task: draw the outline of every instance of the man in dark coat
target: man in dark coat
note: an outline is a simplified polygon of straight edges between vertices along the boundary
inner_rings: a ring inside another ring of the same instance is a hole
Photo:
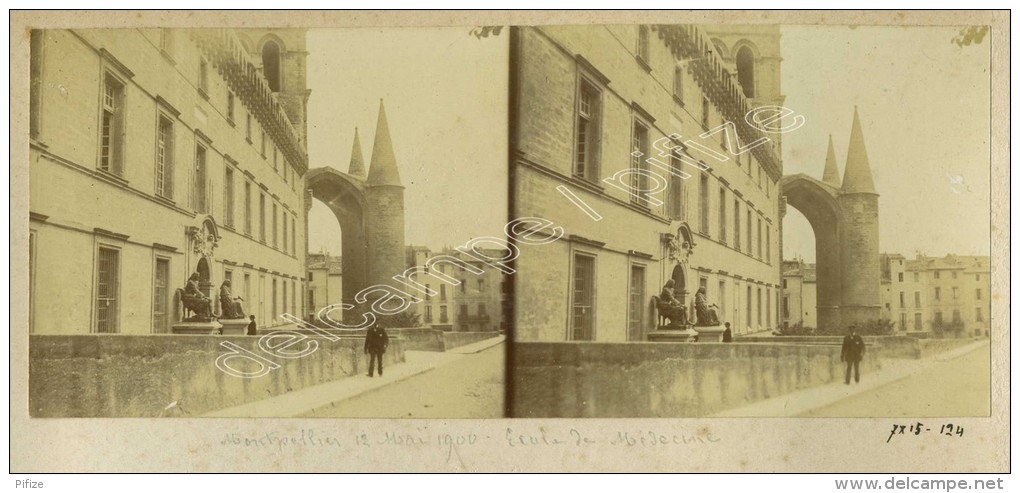
[[[846,362],[845,384],[850,385],[851,368],[853,369],[855,382],[859,383],[860,379],[859,364],[863,357],[865,350],[865,344],[863,339],[856,331],[856,327],[852,325],[849,330],[849,333],[844,337],[841,352],[841,361]]]
[[[373,377],[373,371],[377,363],[378,372],[381,377],[383,373],[382,359],[388,344],[388,335],[381,323],[376,323],[373,327],[369,329],[366,335],[364,350],[366,354],[370,354],[369,369],[368,377]]]
[[[731,326],[729,322],[725,322],[725,329],[722,335],[722,342],[727,343],[732,342],[732,335]]]

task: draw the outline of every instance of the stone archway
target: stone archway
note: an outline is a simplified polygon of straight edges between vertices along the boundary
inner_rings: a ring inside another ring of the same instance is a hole
[[[784,176],[779,184],[788,204],[802,213],[810,224],[815,234],[817,306],[818,328],[835,328],[850,324],[881,318],[877,198],[877,194],[848,191],[804,174]]]
[[[366,227],[366,216],[367,204],[364,180],[332,168],[311,169],[306,176],[306,187],[314,198],[320,201],[330,209],[338,220],[342,232],[341,253],[343,282],[342,287],[342,298],[344,303],[355,304],[355,294],[369,285]]]

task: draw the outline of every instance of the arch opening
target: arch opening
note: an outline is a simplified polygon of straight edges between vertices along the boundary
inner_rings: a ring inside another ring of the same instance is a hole
[[[746,97],[755,98],[755,62],[753,53],[748,46],[743,46],[736,52],[737,78]]]
[[[339,302],[356,305],[355,296],[358,292],[368,286],[368,258],[365,215],[366,209],[365,195],[359,180],[331,168],[309,171],[306,186],[313,198],[328,209],[336,219],[340,233],[337,238],[340,242],[341,270],[341,299],[315,300],[315,304],[323,306]],[[346,317],[354,315],[345,312]],[[327,256],[327,273],[329,259]],[[336,251],[330,248],[331,253]]]
[[[783,179],[782,190],[788,205],[800,212],[810,225],[814,234],[816,274],[816,306],[817,328],[837,327],[840,323],[839,308],[842,302],[841,283],[842,276],[840,254],[841,244],[839,240],[841,215],[836,190],[823,183],[804,175],[795,175]]]
[[[268,82],[272,91],[277,92],[281,91],[280,68],[280,58],[281,52],[280,47],[274,40],[269,40],[264,45],[262,49],[262,59],[264,76]]]

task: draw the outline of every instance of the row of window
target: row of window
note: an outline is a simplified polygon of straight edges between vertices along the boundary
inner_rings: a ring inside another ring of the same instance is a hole
[[[439,300],[446,300],[447,298],[446,284],[439,284]],[[459,288],[459,292],[466,295],[468,282],[466,279],[460,279]],[[476,279],[477,292],[484,292],[485,286],[485,279]],[[431,284],[425,283],[425,300],[427,301],[431,300],[430,291],[431,293]]]
[[[913,319],[913,328],[916,332],[924,330],[922,313],[915,311]],[[933,326],[941,326],[944,322],[942,311],[935,311],[932,322]],[[899,327],[902,332],[908,330],[907,319],[907,313],[900,314]],[[959,309],[953,311],[952,324],[962,324],[963,322]],[[984,322],[984,315],[981,307],[975,307],[975,322]]]
[[[258,208],[258,241],[296,257],[298,245],[297,227],[298,219],[297,213],[292,211],[288,214],[283,205],[272,199],[270,219],[271,223],[267,238],[267,194],[260,190]],[[254,239],[253,226],[253,182],[247,178],[244,182],[243,211],[243,234]],[[235,181],[233,169],[228,164],[225,174],[225,213],[224,224],[231,229],[235,227],[233,215],[234,207],[234,185]]]
[[[446,305],[440,305],[438,323],[449,323],[448,308]],[[423,320],[426,323],[430,323],[434,322],[433,305],[424,305],[425,310]],[[476,316],[480,318],[487,317],[487,305],[484,303],[478,303]],[[470,317],[469,308],[469,304],[461,304],[460,307],[459,315],[462,319],[466,319]]]
[[[97,250],[95,264],[95,289],[94,293],[95,312],[94,329],[96,333],[119,333],[121,328],[120,314],[122,306],[122,253],[119,247],[112,245],[100,245]],[[171,284],[171,257],[157,254],[154,259],[152,293],[152,333],[170,333],[171,316],[173,303],[172,299],[174,288]],[[296,281],[289,279],[290,298],[288,298],[288,280],[272,278],[271,320],[276,320],[280,314],[279,309],[292,310],[297,307],[296,288]],[[245,272],[241,287],[243,300],[252,300],[251,274]],[[260,314],[265,317],[264,307],[261,300],[266,299],[264,295],[266,276],[261,274],[262,292],[260,299]],[[233,272],[228,269],[224,271],[224,279],[233,281]],[[35,233],[30,234],[32,253],[34,252]],[[278,288],[282,288],[282,297],[278,297]],[[213,305],[218,308],[218,302]],[[30,261],[30,268],[34,266]],[[248,307],[249,311],[255,307]]]
[[[567,334],[568,340],[590,341],[595,339],[595,314],[596,310],[595,283],[596,255],[578,252],[574,254],[570,296],[570,316]],[[717,301],[719,321],[726,321],[730,316],[735,318],[730,322],[736,327],[772,327],[772,287],[754,287],[749,282],[746,286],[744,313],[735,310],[731,313],[726,311],[726,280],[718,280],[718,292],[710,292],[708,277],[700,276],[699,287],[704,288],[708,298]],[[644,341],[646,308],[649,304],[646,294],[646,265],[633,262],[630,266],[627,304],[628,316],[627,341]],[[736,287],[739,296],[739,283]]]
[[[914,291],[914,306],[919,308],[921,305],[921,291]],[[905,308],[905,292],[900,291],[899,294],[899,308]],[[934,287],[934,300],[941,300],[941,287]],[[975,289],[975,300],[982,300],[983,293],[981,288]],[[959,299],[959,292],[957,287],[952,287],[952,299]]]
[[[932,275],[934,279],[941,279],[941,271],[932,271]],[[914,282],[920,282],[920,272],[913,272],[913,278]],[[904,282],[904,273],[899,271],[898,276],[898,282]],[[974,273],[975,281],[981,281],[981,273]],[[957,279],[959,273],[956,271],[951,271],[952,279]]]
[[[736,52],[737,79],[746,97],[755,98],[755,62],[753,53],[748,46],[742,46]],[[648,26],[643,25],[639,27],[637,40],[635,57],[644,66],[650,68],[650,30]],[[682,99],[682,88],[680,75],[685,65],[675,60],[674,95]]]

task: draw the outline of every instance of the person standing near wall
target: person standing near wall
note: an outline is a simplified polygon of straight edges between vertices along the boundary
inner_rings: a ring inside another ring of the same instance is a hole
[[[373,377],[373,371],[377,363],[378,375],[383,376],[383,364],[382,362],[383,356],[388,346],[388,335],[381,323],[377,323],[367,331],[365,342],[365,354],[370,354],[369,369],[368,377]]]
[[[856,325],[851,325],[848,334],[844,337],[841,352],[841,361],[846,362],[845,384],[850,385],[851,368],[853,369],[855,382],[859,383],[860,377],[859,364],[863,357],[865,350],[865,344],[862,337],[856,333]]]

